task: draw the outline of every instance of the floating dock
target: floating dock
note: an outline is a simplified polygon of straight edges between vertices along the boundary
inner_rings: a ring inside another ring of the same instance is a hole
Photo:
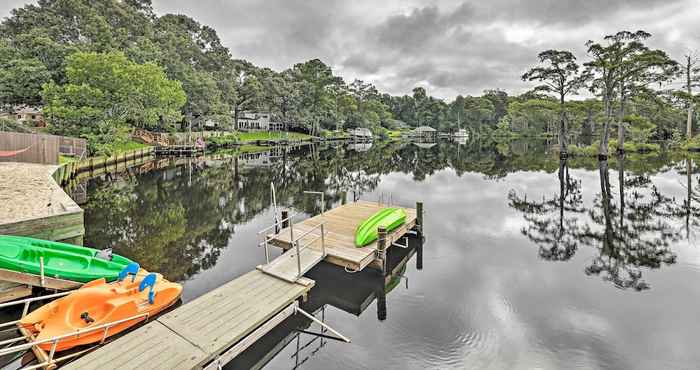
[[[422,206],[419,202],[416,208],[404,208],[407,216],[405,223],[396,229],[387,233],[384,242],[384,248],[380,248],[380,239],[362,248],[358,248],[354,245],[356,228],[366,219],[388,205],[380,203],[361,200],[343,205],[315,216],[283,228],[278,234],[270,236],[270,244],[288,250],[292,248],[292,236],[296,239],[299,234],[310,233],[302,239],[302,242],[319,236],[319,231],[310,231],[324,223],[325,239],[326,261],[353,271],[359,271],[369,266],[382,271],[385,252],[396,243],[400,243],[407,233],[422,221]],[[320,250],[320,242],[316,242],[311,245],[315,250]]]

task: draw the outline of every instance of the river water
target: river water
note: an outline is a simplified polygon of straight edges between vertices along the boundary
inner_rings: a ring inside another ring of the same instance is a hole
[[[305,307],[353,341],[347,344],[297,331],[321,331],[316,325],[296,316],[286,321],[232,363],[226,369],[264,368],[269,369],[488,369],[574,368],[597,369],[695,369],[700,360],[696,347],[700,324],[698,317],[700,298],[700,250],[696,247],[700,228],[699,179],[694,161],[668,154],[611,159],[607,162],[577,159],[560,162],[544,143],[523,142],[500,146],[446,143],[431,145],[398,142],[360,146],[321,147],[235,156],[218,155],[197,159],[164,160],[133,169],[127,174],[90,180],[85,207],[86,245],[105,247],[140,262],[142,266],[183,284],[185,303],[264,263],[264,252],[256,246],[256,232],[272,223],[270,183],[276,184],[278,204],[311,215],[320,212],[320,200],[302,195],[305,190],[324,191],[327,208],[355,198],[412,206],[418,201],[425,202],[425,241],[411,240],[409,249],[392,248],[392,262],[397,274],[386,279],[371,270],[352,275],[332,265],[321,264],[308,274],[319,282]]]

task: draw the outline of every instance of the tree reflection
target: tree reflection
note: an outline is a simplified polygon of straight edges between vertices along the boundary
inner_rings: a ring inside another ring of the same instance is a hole
[[[538,246],[539,256],[545,260],[558,261],[565,261],[570,259],[575,253],[578,247],[578,214],[584,212],[581,189],[581,182],[570,178],[566,159],[561,159],[558,173],[559,185],[559,193],[550,198],[539,201],[528,201],[527,196],[519,197],[515,191],[508,192],[509,206],[521,212],[528,225],[522,229],[522,233]]]
[[[692,191],[685,206],[680,206],[671,198],[662,195],[647,175],[626,175],[625,170],[625,156],[617,158],[618,195],[613,194],[607,161],[600,161],[598,165],[600,192],[594,199],[592,206],[588,208],[583,205],[580,182],[569,180],[567,162],[561,161],[559,172],[559,194],[541,201],[529,201],[526,196],[520,197],[512,190],[508,196],[510,206],[521,212],[528,225],[521,232],[538,247],[538,255],[545,260],[564,261],[571,259],[581,245],[592,247],[596,252],[584,270],[587,275],[598,275],[621,289],[629,288],[639,291],[649,289],[650,285],[643,279],[643,269],[656,269],[676,262],[676,255],[669,246],[680,239],[680,232],[667,222],[668,214],[688,214]]]
[[[87,244],[99,247],[113,247],[116,252],[139,261],[145,268],[161,272],[172,280],[181,281],[214,266],[239,226],[270,210],[270,182],[276,184],[278,204],[313,214],[320,212],[321,205],[317,198],[304,196],[304,190],[323,191],[326,210],[346,200],[348,192],[362,193],[375,191],[383,175],[399,172],[421,181],[442,170],[451,169],[459,176],[465,173],[480,173],[487,179],[500,180],[512,173],[520,171],[542,171],[558,174],[558,192],[540,200],[512,192],[508,194],[509,205],[523,214],[526,224],[522,233],[536,245],[541,258],[553,261],[568,261],[584,246],[593,247],[597,254],[585,271],[590,275],[601,275],[618,286],[642,290],[649,286],[641,279],[641,268],[654,268],[676,261],[668,245],[679,237],[679,230],[672,230],[664,219],[684,217],[687,230],[698,223],[700,199],[688,183],[687,201],[681,206],[660,194],[648,176],[626,175],[625,164],[635,173],[651,173],[662,169],[669,158],[627,162],[620,158],[617,163],[619,191],[613,196],[606,162],[598,164],[601,191],[589,206],[584,205],[581,180],[572,178],[569,168],[596,168],[596,161],[577,159],[561,160],[545,153],[545,143],[512,146],[509,156],[502,156],[490,143],[472,142],[458,150],[452,144],[440,143],[430,148],[421,148],[404,142],[379,142],[366,152],[359,153],[342,147],[318,147],[223,156],[219,155],[187,161],[171,162],[163,167],[160,161],[146,165],[152,171],[136,175],[117,176],[113,181],[105,178],[92,180],[86,207]]]
[[[612,196],[607,161],[599,161],[601,193],[594,201],[594,207],[588,212],[593,224],[603,227],[595,228],[590,225],[584,225],[580,239],[598,249],[598,254],[584,271],[589,275],[601,275],[605,281],[609,281],[619,288],[631,288],[638,291],[649,289],[649,284],[642,279],[642,268],[658,268],[665,264],[674,264],[677,256],[670,250],[670,243],[679,239],[678,235],[658,211],[674,201],[662,195],[646,176],[638,176],[626,177],[624,171],[624,156],[618,159],[619,188],[620,188],[619,202],[615,203]]]
[[[693,186],[693,178],[694,172],[692,158],[686,158],[683,168],[681,172],[685,177],[686,197],[680,205],[675,202],[669,203],[661,210],[662,214],[667,217],[673,219],[682,220],[685,237],[689,240],[695,234],[695,230],[700,226],[700,194]],[[698,184],[700,187],[700,178],[698,178]]]

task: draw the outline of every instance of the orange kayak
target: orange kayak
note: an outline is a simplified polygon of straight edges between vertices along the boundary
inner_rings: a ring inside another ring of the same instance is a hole
[[[57,351],[67,350],[76,346],[101,342],[103,338],[114,335],[150,318],[172,305],[178,300],[182,292],[182,285],[165,280],[160,274],[150,273],[139,269],[137,264],[133,264],[137,272],[125,277],[120,274],[120,280],[107,284],[104,278],[92,281],[70,294],[43,306],[24,317],[18,324],[35,334],[35,341],[47,340],[58,336],[76,333],[76,335],[61,339],[56,346]],[[104,328],[86,332],[91,328],[120,321],[124,321],[109,327],[106,333]],[[39,343],[40,348],[49,351],[53,342]]]

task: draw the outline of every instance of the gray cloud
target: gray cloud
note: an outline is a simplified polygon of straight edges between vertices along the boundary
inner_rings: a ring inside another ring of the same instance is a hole
[[[203,0],[196,2],[185,0],[153,0],[157,14],[176,13],[186,14],[216,29],[224,43],[235,57],[247,59],[256,64],[281,70],[308,59],[319,58],[329,64],[348,81],[358,78],[375,83],[379,89],[395,94],[409,93],[417,84],[426,87],[431,94],[449,99],[458,94],[479,94],[486,88],[501,88],[517,94],[531,87],[518,78],[535,61],[537,53],[546,49],[557,48],[573,50],[581,59],[585,59],[584,43],[589,39],[598,39],[622,29],[644,29],[655,35],[650,43],[653,47],[664,48],[675,58],[680,58],[688,48],[700,49],[700,30],[695,25],[700,15],[700,3],[696,0],[534,0],[522,1],[500,0],[386,0],[379,2],[368,0],[345,1],[339,0]],[[8,14],[10,9],[21,4],[22,0],[9,0],[0,4],[0,14]]]

